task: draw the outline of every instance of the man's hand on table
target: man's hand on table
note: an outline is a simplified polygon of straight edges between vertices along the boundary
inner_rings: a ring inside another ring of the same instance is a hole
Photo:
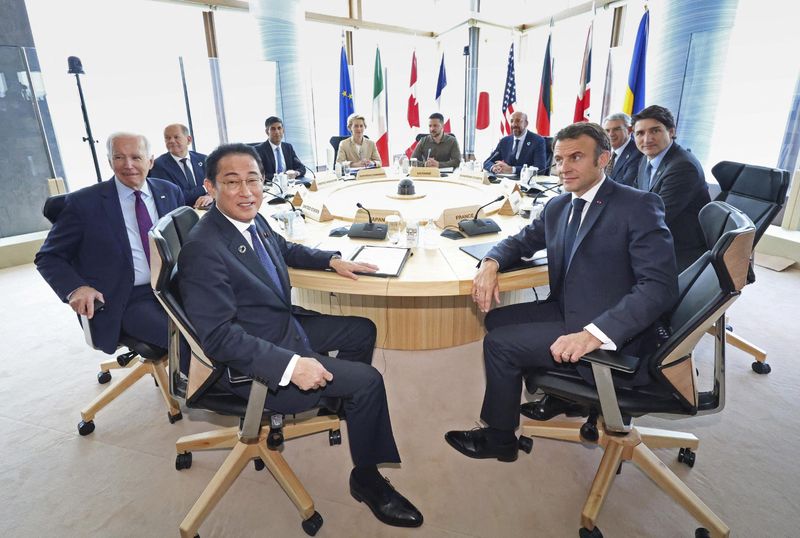
[[[372,264],[359,262],[354,262],[335,257],[330,260],[329,265],[336,273],[342,276],[356,280],[359,278],[356,272],[365,273],[373,273],[378,270],[378,266]]]

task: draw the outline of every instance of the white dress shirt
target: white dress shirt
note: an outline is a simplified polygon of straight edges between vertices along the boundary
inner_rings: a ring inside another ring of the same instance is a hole
[[[135,198],[134,190],[124,184],[115,177],[115,181],[120,205],[131,250],[134,270],[134,286],[150,284],[150,269],[148,261],[145,255],[135,210]],[[150,190],[149,184],[145,181],[141,187],[142,197],[152,223],[155,224],[159,218],[155,202]]]

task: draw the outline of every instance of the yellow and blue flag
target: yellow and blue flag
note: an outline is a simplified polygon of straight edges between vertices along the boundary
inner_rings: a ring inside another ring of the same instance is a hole
[[[622,111],[629,115],[635,114],[642,110],[645,106],[645,85],[646,59],[649,29],[649,11],[645,11],[639,25],[633,53],[626,92]]]

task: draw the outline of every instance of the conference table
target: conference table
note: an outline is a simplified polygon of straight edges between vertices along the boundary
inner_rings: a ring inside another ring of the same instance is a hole
[[[479,340],[484,335],[483,316],[471,299],[472,280],[477,270],[477,260],[458,248],[462,246],[497,241],[516,233],[528,222],[520,216],[499,214],[505,201],[491,204],[483,212],[498,223],[502,232],[453,240],[437,235],[443,230],[427,230],[420,224],[421,245],[411,248],[411,254],[398,277],[360,276],[356,281],[328,271],[289,269],[294,304],[326,314],[364,316],[376,324],[378,333],[376,346],[384,349],[415,350],[446,348]],[[303,191],[293,201],[305,207],[324,208],[332,219],[321,222],[305,218],[305,238],[286,238],[313,248],[340,251],[346,259],[361,245],[393,246],[389,240],[371,240],[329,236],[330,231],[362,219],[366,214],[355,206],[357,201],[369,209],[375,221],[382,221],[389,212],[398,211],[404,220],[426,221],[439,218],[445,208],[469,208],[469,214],[474,214],[476,208],[502,195],[512,195],[514,183],[488,184],[457,177],[414,178],[415,196],[397,196],[398,177],[321,182],[317,192]],[[524,289],[548,284],[546,265],[500,274],[501,305],[512,304],[525,300]],[[286,205],[277,206],[264,204],[261,212],[269,217],[287,209]],[[270,224],[286,236],[280,220],[271,217]],[[523,198],[520,205],[530,207],[530,198]],[[397,246],[404,246],[402,238]]]

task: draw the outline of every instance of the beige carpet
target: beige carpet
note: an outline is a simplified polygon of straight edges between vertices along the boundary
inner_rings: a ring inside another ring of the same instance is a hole
[[[184,412],[185,420],[170,426],[160,395],[151,380],[144,379],[96,417],[97,430],[85,439],[75,432],[80,409],[102,390],[95,380],[97,364],[107,356],[87,348],[74,316],[56,298],[31,265],[0,270],[0,291],[4,304],[0,319],[0,519],[3,537],[177,537],[178,525],[222,461],[225,452],[195,453],[191,470],[174,471],[174,443],[178,436],[232,423],[204,413]],[[394,428],[403,459],[402,467],[385,470],[393,483],[422,509],[426,522],[420,529],[404,530],[384,526],[348,495],[347,478],[351,464],[346,444],[329,448],[325,434],[288,442],[283,453],[309,491],[325,521],[318,537],[578,536],[579,514],[602,451],[543,439],[535,442],[534,451],[511,464],[472,460],[455,453],[443,440],[444,431],[474,427],[485,385],[479,342],[453,349],[425,352],[376,352],[374,363],[385,375]],[[637,424],[690,431],[702,439],[693,470],[677,462],[675,451],[657,450],[657,454],[731,527],[735,537],[795,536],[800,504],[800,467],[796,462],[799,434],[800,374],[794,369],[800,340],[800,268],[777,273],[758,267],[758,278],[730,312],[737,333],[767,348],[773,373],[760,377],[750,370],[751,358],[732,348],[728,354],[728,398],[725,410],[717,415],[677,421],[643,418]],[[199,531],[205,537],[304,537],[295,508],[266,471],[256,472],[250,465]],[[615,482],[597,523],[606,537],[691,537],[697,523],[629,463]],[[702,343],[701,379],[709,383],[707,368],[711,342]]]

